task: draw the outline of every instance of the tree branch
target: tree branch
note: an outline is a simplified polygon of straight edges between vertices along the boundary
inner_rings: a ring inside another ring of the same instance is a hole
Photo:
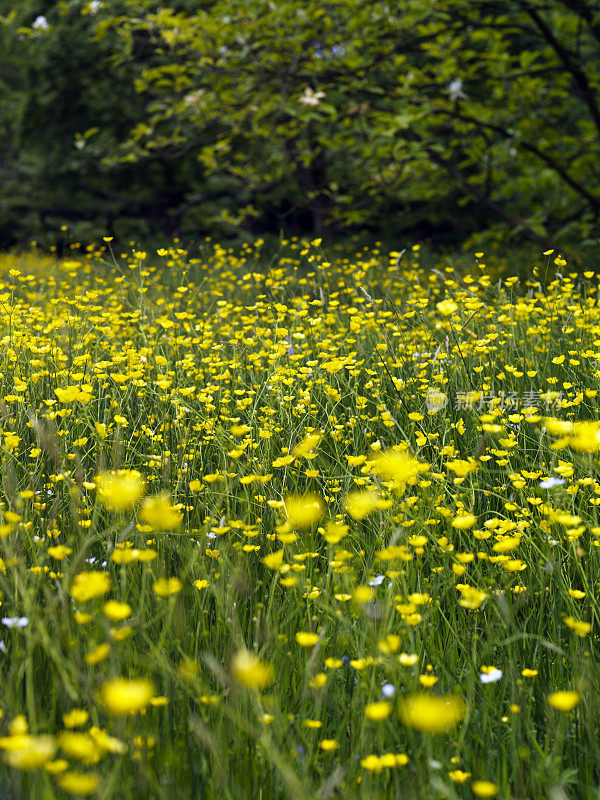
[[[573,178],[550,156],[529,142],[517,140],[505,129],[499,125],[482,121],[457,111],[439,108],[433,110],[437,113],[474,124],[480,128],[491,130],[498,133],[505,139],[514,141],[516,146],[528,151],[541,160],[564,180],[576,193],[585,198],[594,209],[600,212],[600,197],[593,194],[584,186]]]
[[[551,46],[566,69],[572,76],[588,108],[596,127],[600,140],[600,111],[595,94],[589,83],[587,76],[578,64],[573,61],[572,54],[556,37],[546,22],[528,0],[515,0],[519,5],[530,17],[536,25],[547,43]]]
[[[597,22],[594,17],[593,12],[589,5],[583,0],[561,0],[563,5],[579,14],[581,18],[585,20],[593,36],[600,45],[600,16]]]

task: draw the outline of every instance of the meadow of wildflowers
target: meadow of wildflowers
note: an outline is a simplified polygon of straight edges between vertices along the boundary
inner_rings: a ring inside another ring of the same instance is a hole
[[[545,252],[523,279],[474,253],[469,268],[420,266],[418,246],[405,255],[366,249],[327,261],[318,242],[289,241],[271,261],[250,244],[237,252],[209,244],[196,258],[181,248],[107,256],[106,247],[57,261],[31,256],[0,257],[0,448],[2,491],[0,510],[0,797],[19,798],[304,798],[599,798],[598,687],[599,462],[600,314],[596,272],[575,272],[558,253]]]

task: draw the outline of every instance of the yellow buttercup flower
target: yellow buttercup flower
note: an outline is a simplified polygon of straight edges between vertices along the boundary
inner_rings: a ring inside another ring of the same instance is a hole
[[[279,570],[283,562],[283,557],[284,553],[282,548],[281,550],[277,551],[262,558],[262,562],[270,569],[275,570]]]
[[[448,695],[438,696],[427,693],[416,693],[404,698],[399,705],[399,713],[401,721],[408,726],[427,733],[441,733],[450,729],[459,723],[464,717],[466,713],[466,705],[463,699],[456,695]]]
[[[520,545],[521,538],[517,536],[515,537],[506,537],[500,540],[494,544],[492,548],[494,552],[501,553],[509,552],[515,549]]]
[[[317,642],[319,638],[318,634],[310,632],[297,632],[295,636],[296,641],[301,647],[308,648],[314,646]]]
[[[587,421],[583,422],[574,422],[572,430],[568,437],[568,446],[572,449],[586,453],[596,453],[600,451],[600,422],[594,421]]]
[[[375,492],[368,490],[365,491],[349,493],[345,499],[345,509],[353,518],[360,521],[377,509],[377,505],[379,497]]]
[[[420,473],[429,471],[430,465],[425,463],[421,462],[406,452],[397,452],[393,450],[388,450],[377,455],[373,460],[371,470],[374,474],[378,475],[393,483],[393,488],[398,492],[403,492],[405,488],[406,484],[415,483]]]
[[[182,519],[181,513],[177,507],[172,504],[168,494],[162,494],[158,496],[149,497],[144,500],[140,513],[140,519],[149,525],[155,530],[171,531],[179,527]]]
[[[73,552],[72,548],[64,545],[59,545],[57,546],[49,547],[46,552],[55,559],[60,561]]]
[[[494,782],[483,780],[472,781],[471,789],[476,796],[482,798],[491,798],[496,796],[499,791],[499,788]]]
[[[101,729],[96,726],[92,726],[89,730],[89,735],[96,743],[101,750],[108,753],[121,754],[127,752],[128,747],[123,741],[111,736]],[[152,698],[151,702],[156,698]]]
[[[479,463],[473,458],[466,459],[468,460],[457,459],[447,462],[446,467],[457,475],[457,477],[464,477],[470,473],[476,471],[479,467]]]
[[[161,578],[155,582],[154,582],[152,587],[154,592],[161,597],[167,598],[180,592],[183,587],[183,585],[179,578],[175,577],[169,578]]]
[[[109,600],[102,607],[103,614],[111,621],[122,621],[131,615],[132,609],[128,603],[124,603],[114,600]]]
[[[102,754],[102,750],[94,739],[88,733],[80,732],[64,731],[57,737],[57,741],[62,751],[69,757],[80,761],[87,764],[93,764],[98,762]]]
[[[458,305],[454,301],[447,299],[448,300],[441,301],[436,304],[436,307],[440,314],[444,316],[449,316],[458,310]]]
[[[70,595],[78,602],[84,602],[104,595],[110,591],[111,587],[111,578],[107,573],[98,571],[88,571],[77,574],[74,578],[69,591]]]
[[[0,749],[4,750],[4,760],[12,767],[22,770],[30,770],[40,767],[53,758],[57,748],[56,740],[53,736],[43,735],[35,736],[25,733],[13,733],[9,736],[0,738]]]
[[[399,649],[401,642],[400,636],[393,634],[389,634],[383,639],[378,641],[378,648],[382,653],[389,654],[396,652]]]
[[[63,723],[66,728],[70,728],[79,727],[85,724],[89,718],[89,714],[86,710],[80,709],[72,709],[71,711],[63,714]]]
[[[310,433],[292,450],[292,455],[298,458],[305,457],[311,453],[319,444],[322,439],[322,433]]]
[[[81,796],[87,796],[95,793],[100,783],[100,779],[99,774],[83,772],[69,771],[63,773],[57,778],[57,782],[64,791]]]
[[[521,674],[525,677],[534,677],[538,675],[538,670],[530,669],[531,668],[526,668],[521,671]]]
[[[372,587],[368,585],[359,585],[354,590],[353,597],[356,603],[362,604],[369,603],[373,598],[375,593]]]
[[[566,420],[562,420],[555,418],[545,418],[543,423],[547,431],[554,436],[564,436],[573,432],[573,422]]]
[[[106,643],[102,643],[92,651],[84,656],[84,661],[88,664],[93,666],[102,662],[107,658],[110,652],[110,644]]]
[[[475,524],[477,520],[476,516],[470,513],[466,513],[455,517],[451,522],[452,527],[460,530],[464,530],[472,528]]]
[[[327,542],[330,544],[336,544],[348,534],[349,530],[349,526],[344,524],[330,521],[326,525],[324,531],[322,527],[318,529],[322,534]]]
[[[51,775],[58,775],[66,771],[69,766],[69,762],[65,759],[59,758],[51,761],[45,762],[43,766],[46,771]]]
[[[413,654],[401,653],[398,657],[398,662],[403,666],[413,666],[418,663],[419,658],[417,654]]]
[[[121,677],[117,677],[101,685],[100,695],[104,705],[111,714],[119,716],[134,714],[144,709],[149,703],[155,692],[153,682],[146,678],[129,679]]]
[[[462,607],[473,610],[478,609],[488,596],[487,593],[474,587],[463,584],[458,584],[456,588],[460,591],[461,597],[458,602]]]
[[[387,718],[391,712],[392,708],[391,702],[383,701],[366,704],[364,711],[366,717],[373,721],[381,721]]]
[[[121,512],[132,508],[143,495],[145,488],[145,483],[140,473],[135,470],[122,469],[111,472],[98,474],[95,480],[99,499],[108,510],[116,512]]]
[[[232,661],[232,672],[236,680],[241,684],[247,687],[261,690],[266,688],[274,682],[275,675],[272,666],[246,650],[241,650],[237,652]]]
[[[571,690],[563,690],[552,693],[547,696],[547,702],[554,708],[561,711],[568,712],[574,709],[581,702],[581,697],[578,692]]]
[[[335,750],[339,748],[339,744],[336,740],[332,739],[324,739],[319,742],[319,746],[322,750],[327,752]]]
[[[467,781],[471,777],[471,773],[458,769],[449,772],[448,775],[452,781],[461,784]]]
[[[583,637],[589,634],[592,627],[591,623],[585,621],[579,620],[571,616],[569,616],[564,619],[566,625],[574,631],[578,636]]]
[[[284,502],[288,521],[291,527],[301,529],[310,527],[318,522],[324,511],[324,504],[322,499],[317,495],[312,493],[304,495],[294,495],[286,497]]]

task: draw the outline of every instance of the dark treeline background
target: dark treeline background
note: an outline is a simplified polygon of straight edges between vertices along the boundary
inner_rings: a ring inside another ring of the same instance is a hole
[[[593,0],[329,0],[174,0],[167,4],[145,0],[68,0],[58,3],[0,0],[0,247],[18,246],[34,239],[43,245],[90,241],[106,234],[148,242],[178,236],[185,239],[254,237],[279,233],[337,237],[359,232],[385,240],[430,239],[433,244],[503,245],[528,240],[540,246],[598,253],[600,202],[600,4]]]

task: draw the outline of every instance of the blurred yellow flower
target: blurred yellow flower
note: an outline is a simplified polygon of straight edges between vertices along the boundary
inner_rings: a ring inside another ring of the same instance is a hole
[[[360,760],[360,763],[363,768],[373,772],[379,773],[385,768],[392,768],[404,766],[408,763],[409,759],[405,754],[400,754],[386,753],[386,754],[379,756],[371,754]]]
[[[579,620],[571,616],[564,618],[565,624],[575,632],[578,636],[583,637],[589,634],[592,627],[591,623]]]
[[[160,530],[169,531],[178,528],[182,520],[182,516],[178,508],[171,504],[171,500],[167,494],[160,495],[146,498],[143,503],[140,513],[140,519],[149,525],[155,530]]]
[[[365,491],[351,492],[345,497],[345,509],[353,518],[360,521],[377,509],[377,504],[379,497],[377,493],[370,490]]]
[[[567,712],[573,710],[578,705],[581,700],[579,693],[573,690],[564,690],[552,693],[547,696],[547,702],[554,708],[558,710]]]
[[[398,662],[403,666],[412,666],[418,663],[418,655],[414,654],[401,653],[398,657]]]
[[[4,760],[12,767],[22,770],[29,770],[37,768],[50,761],[56,752],[57,746],[55,738],[47,735],[33,736],[26,733],[13,733],[9,736],[0,738],[0,749],[4,750]]]
[[[111,621],[122,621],[131,615],[132,611],[131,606],[127,603],[120,602],[116,600],[109,600],[102,607],[103,614]]]
[[[86,732],[80,732],[64,731],[57,737],[57,741],[61,749],[69,758],[73,758],[88,764],[97,763],[100,759],[102,752],[96,741]]]
[[[43,766],[48,773],[52,775],[58,775],[66,771],[69,766],[69,762],[65,759],[59,758],[51,761],[45,762]]]
[[[371,467],[371,471],[376,475],[383,477],[384,479],[393,483],[393,488],[398,492],[403,492],[407,483],[414,483],[420,474],[429,470],[430,465],[419,461],[408,453],[389,450],[381,453],[374,457]]]
[[[381,721],[387,718],[391,712],[392,708],[391,702],[383,701],[371,703],[366,705],[364,711],[366,717],[373,721]]]
[[[329,521],[326,526],[324,532],[322,528],[319,528],[319,532],[321,532],[328,544],[336,544],[348,534],[349,526],[344,524],[331,521]]]
[[[455,517],[451,520],[451,524],[454,529],[464,530],[472,528],[475,524],[477,520],[476,516],[470,513],[466,513]]]
[[[64,791],[82,796],[86,796],[95,793],[100,783],[100,778],[98,774],[72,771],[62,773],[57,779],[57,782]]]
[[[492,798],[498,793],[499,787],[494,783],[490,781],[478,780],[472,782],[471,789],[476,796],[482,798]]]
[[[292,455],[298,458],[305,457],[313,451],[319,444],[322,438],[322,433],[310,433],[292,450]]]
[[[466,713],[466,705],[463,699],[456,695],[448,695],[438,696],[427,693],[417,693],[408,696],[399,702],[399,713],[401,721],[408,726],[427,733],[439,733],[449,730],[461,721]]]
[[[462,607],[473,610],[478,609],[488,596],[487,593],[474,587],[464,584],[457,584],[456,588],[460,591],[461,597],[458,602]]]
[[[232,672],[236,680],[241,684],[249,688],[257,689],[261,690],[266,688],[274,682],[275,676],[272,666],[255,655],[246,650],[240,650],[234,655],[231,666]]]
[[[112,472],[102,473],[96,476],[95,481],[99,498],[102,504],[110,511],[119,512],[127,510],[134,506],[143,494],[145,489],[145,483],[140,473],[135,470],[121,469]]]
[[[110,650],[110,644],[106,643],[102,643],[89,653],[85,654],[84,659],[85,663],[92,666],[101,663],[108,657]]]
[[[153,682],[146,678],[129,679],[121,677],[117,677],[104,683],[101,688],[100,695],[103,703],[107,710],[114,715],[121,716],[138,713],[148,705],[155,692]]]
[[[568,437],[568,446],[572,449],[586,453],[596,453],[600,451],[600,422],[594,421],[587,421],[583,422],[574,422],[572,430]]]
[[[282,565],[284,552],[283,549],[277,551],[266,556],[262,558],[262,562],[270,569],[278,571]]]
[[[64,545],[59,545],[57,546],[50,547],[46,550],[48,554],[57,560],[61,560],[73,552],[72,548]]]
[[[470,458],[467,460],[456,459],[446,463],[446,467],[457,475],[457,477],[463,477],[479,468],[479,464],[474,458]]]
[[[536,670],[532,669],[526,668],[521,671],[521,674],[525,677],[534,677],[538,675],[538,670]]]
[[[70,595],[78,602],[82,602],[102,596],[110,591],[111,587],[111,578],[107,573],[98,571],[88,571],[77,574],[74,578],[69,591]]]
[[[97,422],[99,421],[94,421],[94,425],[97,435],[102,439],[107,436],[107,425],[103,423]]]
[[[515,549],[519,546],[521,539],[518,535],[514,537],[506,537],[501,539],[494,544],[492,548],[494,552],[502,553],[509,552]]]
[[[374,595],[374,591],[372,587],[368,585],[361,585],[356,587],[355,587],[353,595],[355,602],[362,604],[369,603],[373,599]]]
[[[310,688],[317,690],[323,688],[326,684],[328,680],[328,677],[326,673],[321,672],[316,674],[309,682]]]
[[[458,309],[458,305],[453,301],[448,299],[443,301],[436,303],[436,307],[440,314],[444,316],[449,316],[453,314]]]
[[[449,772],[448,775],[452,781],[461,784],[465,782],[471,777],[471,772],[465,772],[462,770],[458,769]]]
[[[73,709],[69,712],[64,713],[62,717],[64,726],[67,728],[79,727],[85,724],[89,718],[89,714],[86,710],[80,709]]]
[[[556,418],[545,418],[543,422],[544,426],[549,433],[556,436],[564,436],[571,433],[573,430],[573,422],[565,420],[561,420]]]
[[[169,578],[161,578],[154,582],[152,587],[154,592],[161,597],[169,597],[180,592],[183,586],[183,585],[179,578],[175,577]]]
[[[319,742],[319,746],[322,750],[327,752],[335,750],[339,748],[339,744],[336,740],[332,739],[324,739]]]
[[[324,508],[323,500],[317,495],[313,493],[303,495],[293,495],[286,497],[284,501],[287,518],[289,523],[292,528],[308,528],[315,524],[323,514]]]
[[[382,652],[386,654],[390,654],[395,652],[399,649],[401,641],[400,636],[393,634],[389,634],[383,639],[378,641],[378,649]]]
[[[308,648],[314,646],[317,642],[319,638],[318,633],[306,632],[297,632],[295,636],[295,640],[301,647]]]

